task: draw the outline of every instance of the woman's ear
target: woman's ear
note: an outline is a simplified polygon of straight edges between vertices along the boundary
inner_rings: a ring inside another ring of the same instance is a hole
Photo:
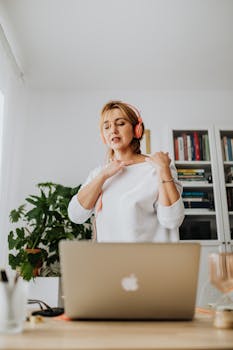
[[[142,136],[143,130],[142,123],[142,119],[140,118],[138,118],[138,123],[134,128],[135,137],[138,139],[140,139]]]

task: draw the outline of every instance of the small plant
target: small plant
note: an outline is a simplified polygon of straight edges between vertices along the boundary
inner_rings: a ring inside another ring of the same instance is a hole
[[[85,224],[76,224],[70,221],[68,217],[67,210],[68,204],[73,195],[78,192],[80,186],[73,188],[63,186],[55,183],[47,182],[47,183],[38,183],[39,195],[30,195],[25,199],[26,203],[19,206],[19,209],[13,209],[10,213],[10,219],[13,224],[17,223],[20,225],[10,232],[8,238],[9,252],[9,265],[15,270],[17,270],[24,279],[29,280],[38,274],[44,276],[53,276],[60,275],[58,243],[62,239],[69,239],[88,240],[92,238],[92,226],[90,218]]]

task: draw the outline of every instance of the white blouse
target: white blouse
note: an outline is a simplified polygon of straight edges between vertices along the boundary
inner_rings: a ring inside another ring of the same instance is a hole
[[[175,203],[170,206],[161,205],[158,201],[158,180],[155,167],[146,162],[143,162],[127,166],[122,170],[107,180],[104,184],[102,190],[102,208],[97,214],[96,207],[89,210],[82,207],[78,200],[77,195],[73,196],[68,207],[68,215],[72,222],[79,223],[84,223],[94,212],[96,217],[97,242],[137,242],[141,241],[158,242],[178,241],[179,237],[178,228],[181,224],[184,218],[184,208],[181,196]],[[182,191],[181,183],[177,179],[177,173],[175,168],[171,165],[171,172],[180,195]],[[88,184],[104,167],[98,167],[91,172],[82,187]]]

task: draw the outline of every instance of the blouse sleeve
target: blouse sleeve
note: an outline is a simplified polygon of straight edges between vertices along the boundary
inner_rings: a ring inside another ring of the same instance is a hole
[[[165,206],[159,203],[158,202],[157,209],[157,216],[159,221],[161,225],[169,229],[173,229],[177,228],[182,224],[184,217],[184,208],[183,201],[181,196],[182,192],[182,185],[180,181],[178,181],[176,168],[172,165],[171,166],[171,170],[173,179],[180,196],[178,200],[170,206]]]
[[[94,212],[94,208],[90,209],[87,209],[83,207],[80,203],[78,199],[77,194],[75,194],[70,201],[68,207],[68,215],[71,221],[77,224],[81,224],[85,222],[93,213]],[[102,169],[101,165],[100,167],[96,168],[90,172],[86,180],[82,185],[80,189],[84,187],[92,181],[99,173]]]

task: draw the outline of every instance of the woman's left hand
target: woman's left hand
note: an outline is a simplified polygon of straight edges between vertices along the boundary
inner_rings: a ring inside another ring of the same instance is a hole
[[[145,159],[145,161],[149,162],[149,163],[157,168],[161,169],[162,168],[169,168],[171,161],[170,157],[169,156],[168,152],[164,152],[160,151],[161,152],[157,152],[150,156]]]
[[[159,198],[159,202],[164,206],[170,206],[176,202],[180,197],[180,195],[175,185],[170,166],[171,160],[169,156],[168,152],[156,152],[156,153],[145,159],[145,161],[149,162],[150,164],[156,168],[158,177]]]

